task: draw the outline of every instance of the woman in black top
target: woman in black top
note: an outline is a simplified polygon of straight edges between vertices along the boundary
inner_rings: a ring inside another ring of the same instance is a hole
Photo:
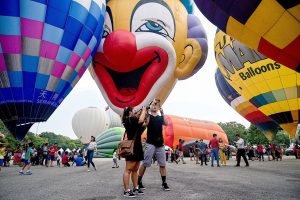
[[[141,112],[136,113],[132,107],[128,107],[124,109],[124,110],[122,118],[122,122],[126,130],[128,140],[132,140],[135,136],[134,150],[134,154],[132,156],[126,157],[126,166],[123,174],[124,192],[124,196],[133,197],[136,195],[133,193],[143,194],[143,193],[138,187],[138,173],[137,173],[140,165],[140,161],[144,159],[143,150],[141,140],[141,136],[146,127],[145,121],[146,115],[146,109],[144,106],[141,111]],[[129,182],[130,176],[131,176],[134,188],[132,192],[129,187]]]

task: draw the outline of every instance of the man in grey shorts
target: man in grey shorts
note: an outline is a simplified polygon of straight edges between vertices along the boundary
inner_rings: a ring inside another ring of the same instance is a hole
[[[144,159],[142,164],[139,170],[138,184],[140,189],[147,189],[143,186],[142,182],[142,178],[146,170],[146,168],[151,166],[153,156],[156,155],[157,162],[160,167],[160,172],[162,180],[162,186],[163,190],[168,191],[170,190],[166,182],[166,158],[164,146],[164,142],[162,132],[162,126],[167,124],[162,108],[159,109],[161,114],[162,115],[158,115],[159,101],[160,100],[154,100],[150,105],[150,112],[149,116],[147,120],[148,125],[147,126],[147,138],[144,155]]]

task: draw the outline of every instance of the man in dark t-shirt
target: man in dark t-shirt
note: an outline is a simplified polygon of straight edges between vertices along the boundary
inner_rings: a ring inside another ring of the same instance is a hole
[[[164,145],[164,141],[162,131],[162,127],[163,125],[167,125],[167,122],[164,116],[163,109],[159,107],[159,102],[158,100],[154,100],[150,105],[150,112],[149,116],[147,120],[148,125],[147,126],[147,140],[145,146],[144,159],[142,164],[139,170],[139,176],[138,181],[140,190],[141,189],[145,189],[145,188],[142,183],[142,178],[146,170],[146,168],[151,166],[152,159],[155,154],[156,156],[157,161],[160,168],[160,172],[162,180],[162,186],[163,190],[167,191],[170,190],[166,182],[166,157]],[[158,108],[161,114],[162,115],[158,115]]]

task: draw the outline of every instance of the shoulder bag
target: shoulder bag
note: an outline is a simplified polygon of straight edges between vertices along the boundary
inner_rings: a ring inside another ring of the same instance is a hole
[[[127,156],[132,156],[134,153],[134,144],[137,132],[137,130],[134,137],[132,140],[131,140],[126,139],[125,141],[125,135],[127,135],[127,134],[126,130],[123,136],[123,140],[119,143],[118,148],[118,155],[119,155],[124,158],[129,157]]]

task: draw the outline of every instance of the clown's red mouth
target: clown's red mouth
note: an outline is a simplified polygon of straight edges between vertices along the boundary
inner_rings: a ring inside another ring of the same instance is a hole
[[[94,62],[94,70],[98,78],[108,97],[113,104],[118,107],[122,108],[126,106],[136,106],[140,104],[147,96],[153,86],[156,82],[161,76],[164,72],[168,65],[168,56],[167,52],[163,49],[158,47],[146,47],[136,52],[129,64],[125,64],[117,67],[112,65],[108,60],[103,53],[99,53],[95,55]]]

